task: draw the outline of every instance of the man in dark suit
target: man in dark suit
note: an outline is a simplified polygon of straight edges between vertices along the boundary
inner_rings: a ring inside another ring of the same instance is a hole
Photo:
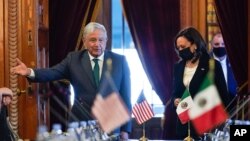
[[[211,41],[212,53],[211,55],[218,61],[219,61],[223,70],[224,77],[227,85],[227,89],[229,94],[230,94],[230,100],[232,101],[231,105],[227,105],[229,109],[228,110],[228,111],[233,112],[233,110],[235,107],[236,100],[235,97],[237,94],[237,85],[232,69],[228,58],[226,52],[226,50],[222,34],[220,33],[216,33],[213,37]]]
[[[85,50],[72,52],[67,55],[67,57],[58,64],[50,68],[38,69],[33,69],[27,68],[25,64],[18,59],[17,60],[18,66],[11,68],[11,73],[26,76],[29,78],[29,81],[36,82],[45,82],[63,79],[69,80],[72,85],[74,89],[75,97],[75,101],[73,106],[71,112],[70,120],[90,120],[94,119],[91,113],[91,108],[95,99],[96,95],[100,90],[105,82],[106,84],[108,79],[112,78],[116,88],[125,104],[131,113],[131,103],[130,99],[131,91],[130,72],[125,56],[119,55],[114,53],[110,51],[105,50],[107,41],[107,34],[106,30],[104,26],[98,23],[91,22],[84,28],[83,37],[83,44],[86,49]],[[131,132],[131,122],[129,121],[114,132],[119,132],[121,139],[128,139],[128,133]],[[105,97],[112,91],[107,91],[100,94]],[[104,75],[108,70],[110,74],[110,78],[106,75]],[[113,62],[111,63],[107,63],[107,59]],[[97,70],[95,74],[93,70]]]

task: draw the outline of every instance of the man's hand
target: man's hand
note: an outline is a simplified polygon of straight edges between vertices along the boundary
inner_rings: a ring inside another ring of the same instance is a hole
[[[31,70],[28,68],[27,67],[21,60],[17,58],[16,60],[17,62],[17,66],[14,67],[10,69],[10,71],[12,74],[16,74],[24,76],[27,76],[31,74]]]
[[[122,131],[120,134],[120,140],[123,141],[127,141],[129,138],[129,136],[127,132]]]

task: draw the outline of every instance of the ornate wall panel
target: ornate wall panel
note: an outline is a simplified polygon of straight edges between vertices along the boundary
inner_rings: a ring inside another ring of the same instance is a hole
[[[199,31],[204,38],[206,38],[206,2],[205,0],[180,0],[180,10],[181,8],[180,14],[181,24],[181,28],[184,28],[188,26],[192,26],[199,30]]]
[[[0,72],[0,87],[4,86],[4,4],[1,0],[0,5],[0,69],[1,67]]]
[[[212,38],[214,35],[215,34],[219,32],[220,32],[220,28],[218,24],[216,15],[214,5],[214,0],[207,0],[207,21],[206,19],[207,23],[207,40],[209,43],[212,39]],[[209,50],[211,49],[211,44],[208,44]]]
[[[0,11],[0,23],[1,29],[3,29],[0,33],[0,55],[1,53],[0,64],[4,67],[3,71],[0,71],[1,79],[1,86],[9,87],[13,91],[14,95],[11,103],[9,107],[9,118],[13,128],[16,133],[23,139],[35,139],[36,132],[38,119],[37,116],[37,104],[36,85],[32,86],[33,92],[32,94],[30,90],[30,86],[27,81],[25,77],[20,77],[9,73],[10,68],[16,66],[16,58],[21,59],[27,66],[32,68],[36,66],[37,62],[37,48],[38,40],[37,42],[38,33],[37,14],[36,10],[38,6],[37,5],[37,0],[2,0],[0,3],[1,10]]]

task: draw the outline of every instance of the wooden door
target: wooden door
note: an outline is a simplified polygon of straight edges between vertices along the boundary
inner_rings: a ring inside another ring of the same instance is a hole
[[[42,124],[48,124],[48,99],[41,95],[46,87],[40,87],[47,85],[29,84],[26,78],[19,76],[10,74],[10,68],[16,65],[16,58],[21,59],[29,68],[46,67],[48,58],[47,52],[48,50],[48,17],[48,0],[2,0],[0,3],[0,65],[1,69],[0,72],[0,87],[9,87],[14,92],[14,96],[12,102],[9,107],[9,113],[10,121],[15,132],[17,132],[21,139],[28,139],[33,140],[35,139],[38,126]]]

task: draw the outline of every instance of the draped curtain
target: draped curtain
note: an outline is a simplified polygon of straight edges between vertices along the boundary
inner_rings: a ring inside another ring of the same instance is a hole
[[[49,0],[49,66],[52,66],[58,63],[63,59],[64,59],[69,52],[79,48],[79,44],[81,40],[81,28],[91,21],[94,21],[98,13],[99,7],[101,0]],[[54,82],[50,84],[50,90],[49,95],[53,94],[53,97],[50,98],[50,124],[58,123],[62,124],[64,131],[67,123],[67,116],[68,112],[65,106],[69,108],[69,101],[67,95],[62,95],[60,89],[65,88],[54,84],[58,84]]]
[[[89,22],[95,19],[97,14],[96,14],[99,9],[98,7],[101,1],[102,0],[50,0],[49,3],[49,57],[49,62],[50,66],[52,66],[56,64],[62,60],[69,52],[74,50],[76,49],[79,42],[81,30],[81,28]]]
[[[177,59],[173,44],[175,36],[179,30],[180,26],[180,14],[179,1],[177,0],[122,0],[123,10],[129,26],[133,39],[134,43],[139,55],[140,59],[153,88],[159,96],[163,103],[166,105],[171,98],[173,69],[173,66]],[[164,138],[171,139],[171,135],[173,135],[175,122],[175,112],[169,110],[172,108],[166,108],[165,114],[166,116],[165,125]]]
[[[249,17],[248,12],[247,5],[248,7],[247,1],[249,0],[215,0],[215,8],[218,20],[219,25],[221,29],[226,47],[226,50],[236,79],[241,90],[238,94],[246,94],[247,92],[248,72],[248,59],[247,55],[248,51],[247,39],[248,35],[247,31],[248,27],[247,23],[248,24],[247,18]]]

